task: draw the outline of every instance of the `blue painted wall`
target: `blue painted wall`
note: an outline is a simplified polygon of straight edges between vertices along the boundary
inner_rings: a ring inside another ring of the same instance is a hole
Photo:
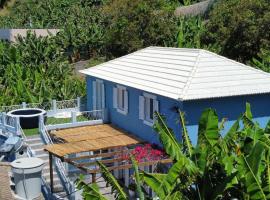
[[[239,115],[245,111],[245,106],[246,102],[251,103],[253,115],[256,121],[258,121],[263,128],[270,118],[270,108],[267,107],[270,102],[270,94],[261,94],[259,95],[254,95],[211,99],[180,102],[163,96],[156,95],[159,102],[159,111],[166,116],[168,124],[174,131],[179,140],[181,137],[181,131],[178,120],[178,114],[172,109],[176,106],[186,113],[187,128],[191,139],[192,143],[196,145],[197,139],[198,121],[203,110],[210,107],[216,109],[220,122],[222,118],[227,118],[228,120],[225,125],[224,134],[233,123],[239,116]],[[113,88],[118,84],[104,80],[103,80],[105,87],[105,97],[106,95],[105,105],[108,111],[109,119],[110,122],[127,131],[139,137],[152,143],[159,143],[157,135],[150,126],[144,124],[142,120],[139,119],[139,96],[143,95],[143,91],[131,87],[127,87],[128,95],[128,115],[123,115],[113,108]],[[88,76],[87,79],[87,106],[88,110],[93,110],[92,97],[92,82],[97,78]]]
[[[104,80],[103,81],[105,88],[105,94],[106,98],[105,103],[108,113],[109,121],[114,124],[123,129],[133,134],[138,136],[143,139],[152,143],[159,143],[157,134],[154,131],[151,126],[144,124],[142,120],[139,119],[139,96],[143,95],[143,91],[133,88],[127,86],[128,96],[128,114],[126,115],[119,113],[113,106],[113,89],[117,84]],[[169,126],[172,127],[177,134],[177,136],[180,140],[181,136],[180,128],[177,124],[177,114],[171,110],[175,106],[181,106],[180,103],[172,99],[161,96],[156,95],[159,102],[159,106],[160,112],[166,116]],[[89,110],[93,110],[92,97],[92,83],[95,78],[88,76],[87,79],[87,107]]]
[[[246,101],[251,104],[251,108],[254,120],[258,122],[262,127],[265,127],[267,123],[270,118],[270,111],[269,107],[270,99],[270,94],[261,94],[259,95],[252,95],[240,96],[221,98],[210,99],[200,100],[187,101],[183,102],[183,109],[186,113],[186,119],[188,123],[188,129],[192,142],[195,143],[197,142],[197,133],[198,127],[197,125],[201,114],[205,108],[212,108],[216,109],[219,119],[225,118],[228,120],[225,125],[225,127],[222,133],[226,133],[235,121],[240,115],[240,114],[245,112]]]

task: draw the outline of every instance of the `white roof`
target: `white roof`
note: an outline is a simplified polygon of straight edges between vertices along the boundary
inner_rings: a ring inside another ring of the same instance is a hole
[[[270,74],[226,58],[205,50],[180,48],[154,47],[149,47],[130,54],[90,68],[79,71],[82,73],[102,79],[132,87],[152,93],[183,101],[187,100],[211,98],[253,94],[266,93],[270,93]]]

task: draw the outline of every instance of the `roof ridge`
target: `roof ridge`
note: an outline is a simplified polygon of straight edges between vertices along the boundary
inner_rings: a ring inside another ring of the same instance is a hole
[[[184,50],[195,51],[193,50],[198,51],[203,50],[201,49],[197,48],[193,48],[181,47],[182,48],[176,47],[171,47],[157,46],[149,46],[143,49],[152,49],[150,48],[155,49],[159,48],[162,49],[169,49],[180,50]]]
[[[196,59],[195,63],[188,79],[185,86],[182,91],[182,98],[180,94],[180,98],[179,96],[180,100],[184,100],[184,99],[191,84],[193,78],[197,71],[198,67],[198,65],[202,51],[203,50],[199,50],[199,52]]]

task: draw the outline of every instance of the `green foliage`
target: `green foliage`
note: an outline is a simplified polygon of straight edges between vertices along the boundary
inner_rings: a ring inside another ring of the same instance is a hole
[[[182,47],[191,48],[201,48],[203,47],[201,43],[201,38],[205,30],[202,20],[200,17],[193,17],[185,18],[183,17],[179,19],[179,23],[178,27],[179,27],[177,38],[177,47],[182,48]]]
[[[251,65],[266,72],[270,72],[270,45],[268,49],[261,49],[257,57],[259,58],[253,58],[251,62]]]
[[[207,30],[205,33],[203,41],[205,45],[217,43],[221,46],[221,53],[228,57],[239,61],[246,62],[257,56],[257,53],[264,47],[269,49],[270,41],[270,8],[268,0],[228,0],[224,1],[218,1],[214,6],[209,15],[209,19],[206,26]]]
[[[153,127],[155,131],[159,134],[160,140],[164,147],[167,154],[170,155],[173,160],[177,160],[181,159],[182,155],[182,150],[181,152],[182,146],[176,139],[171,129],[167,127],[166,123],[165,118],[158,113],[156,111],[157,120]]]
[[[31,0],[26,0],[21,2],[19,1],[13,6],[8,16],[0,17],[0,27],[11,28],[54,28],[61,29],[58,39],[59,39],[58,44],[62,45],[72,61],[75,61],[85,57],[88,58],[100,52],[105,30],[102,24],[103,19],[98,8],[104,2],[101,0],[89,0],[85,1],[65,0],[51,0],[47,1]]]
[[[196,147],[192,147],[186,148],[188,139],[184,121],[184,115],[180,111],[180,120],[182,127],[183,145],[181,157],[184,161],[182,166],[176,170],[178,178],[176,182],[174,175],[169,172],[180,162],[176,162],[167,174],[160,174],[142,173],[143,180],[148,185],[157,193],[161,200],[171,195],[176,196],[180,199],[226,199],[230,198],[247,199],[269,199],[269,155],[270,140],[268,132],[268,125],[264,130],[259,127],[258,124],[253,122],[250,104],[246,104],[246,112],[236,121],[228,132],[223,138],[219,132],[217,113],[211,109],[207,109],[203,112],[199,122],[198,137],[198,143]],[[171,147],[175,139],[171,137],[175,133],[172,133],[170,128],[163,124],[163,129],[159,130],[159,134],[162,144]],[[157,114],[156,124],[165,119],[161,115]],[[240,130],[239,121],[243,119],[244,127]],[[171,180],[179,184],[167,184],[165,180]],[[175,153],[171,150],[167,151],[168,154]],[[167,134],[168,136],[161,137],[162,134]],[[183,170],[185,169],[197,169],[195,170]],[[165,150],[170,149],[165,146]],[[166,138],[166,142],[162,141]],[[164,129],[169,131],[163,131]]]
[[[142,186],[141,179],[139,173],[138,165],[136,160],[135,160],[133,156],[131,156],[132,165],[134,170],[135,178],[136,190],[139,195],[139,199],[142,200],[146,199],[144,198],[144,194],[142,190]]]
[[[2,94],[0,100],[0,104],[5,105],[17,104],[23,101],[28,102],[42,102],[51,100],[52,98],[61,100],[64,99],[69,99],[84,95],[85,89],[84,83],[73,75],[73,69],[63,54],[63,50],[57,43],[57,39],[53,37],[49,37],[37,38],[35,35],[28,33],[26,38],[18,38],[17,43],[10,43],[0,42],[0,90]]]
[[[106,35],[106,47],[113,56],[120,56],[151,45],[170,46],[174,46],[175,42],[175,38],[177,31],[176,20],[173,15],[174,6],[164,0],[139,0],[135,1],[123,0],[115,0],[106,5],[102,9],[103,13],[106,19],[107,26]]]
[[[86,200],[106,200],[106,199],[101,193],[100,195],[99,189],[97,185],[98,184],[86,184],[84,181],[84,177],[82,176],[80,176],[78,180],[76,182],[77,188],[80,190],[82,190],[82,197]]]
[[[142,171],[139,176],[137,163],[132,159],[135,172],[135,182],[141,199],[145,198],[141,190],[142,186],[142,182],[151,188],[161,200],[166,200],[175,199],[179,200],[186,199],[213,200],[220,199],[242,199],[247,200],[270,199],[270,169],[269,156],[270,142],[269,127],[270,121],[265,129],[260,128],[258,124],[252,121],[252,116],[250,104],[246,103],[246,112],[235,122],[227,133],[223,137],[219,132],[217,113],[211,109],[206,109],[202,114],[199,122],[198,135],[198,143],[195,147],[190,143],[185,124],[184,114],[180,112],[180,120],[183,132],[183,138],[182,145],[177,144],[172,129],[167,127],[164,117],[156,113],[155,129],[158,133],[165,150],[174,160],[173,164],[167,174],[155,173],[149,173]],[[109,172],[104,165],[100,164],[103,176],[113,187],[119,189],[112,189],[117,193],[122,190],[117,182]],[[97,190],[91,186],[84,194],[91,194]],[[173,150],[175,148],[182,152],[178,154]],[[239,125],[240,122],[245,124],[241,129]]]
[[[115,196],[116,200],[127,200],[128,198],[121,186],[120,186],[118,182],[115,178],[108,170],[105,165],[104,166],[101,162],[97,161],[97,162],[99,166],[103,177],[107,183],[111,185],[112,189],[112,192],[115,192]]]

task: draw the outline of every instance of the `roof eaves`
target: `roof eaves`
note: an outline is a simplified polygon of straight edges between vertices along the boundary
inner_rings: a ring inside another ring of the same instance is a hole
[[[151,47],[147,47],[147,48],[141,49],[132,53],[116,58],[113,59],[103,63],[87,68],[88,69],[79,70],[79,72],[84,74],[89,75],[89,74],[88,70],[92,68],[94,68],[101,67],[110,63],[116,60],[119,60],[130,56],[138,52],[140,52],[148,48],[150,48]]]
[[[270,73],[264,71],[260,69],[255,68],[248,65],[246,65],[242,63],[238,62],[234,60],[220,55],[213,52],[202,49],[201,48],[201,52],[205,52],[212,55],[220,58],[224,60],[227,60],[235,64],[245,67],[249,69],[257,72],[260,73],[264,74],[270,77]]]

